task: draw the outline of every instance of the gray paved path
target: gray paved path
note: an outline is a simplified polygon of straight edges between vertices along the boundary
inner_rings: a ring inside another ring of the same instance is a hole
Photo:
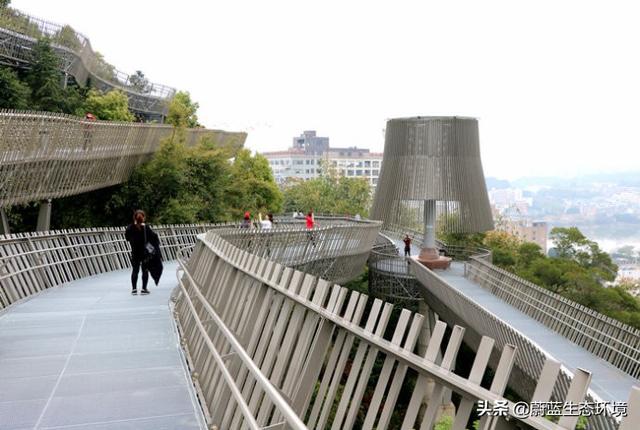
[[[534,342],[550,355],[564,364],[569,370],[574,371],[578,367],[592,372],[591,390],[603,400],[616,401],[626,401],[633,386],[640,386],[640,381],[621,371],[604,360],[594,355],[520,311],[511,306],[477,284],[472,282],[464,277],[464,267],[462,263],[453,263],[451,268],[447,270],[435,270],[437,274],[458,290],[462,292],[484,308],[512,326]]]
[[[0,314],[0,429],[99,429],[104,430],[127,429],[204,429],[203,421],[187,372],[168,302],[171,291],[175,285],[175,263],[167,263],[160,286],[152,286],[150,296],[131,296],[130,291],[129,271],[118,271],[83,279],[45,292]]]

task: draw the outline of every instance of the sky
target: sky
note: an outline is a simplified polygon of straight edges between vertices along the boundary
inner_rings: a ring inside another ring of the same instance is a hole
[[[381,152],[384,147],[384,126],[389,118],[422,115],[455,115],[479,118],[480,142],[485,175],[509,179],[527,176],[572,176],[589,173],[640,170],[640,55],[639,3],[632,1],[491,1],[314,1],[179,1],[150,0],[95,2],[84,0],[12,0],[13,8],[59,23],[66,23],[88,36],[94,48],[119,69],[130,73],[141,69],[152,81],[188,91],[200,105],[199,118],[206,127],[248,131],[247,147],[256,151],[283,150],[304,130],[316,130],[320,136],[328,136],[332,146],[358,146]]]

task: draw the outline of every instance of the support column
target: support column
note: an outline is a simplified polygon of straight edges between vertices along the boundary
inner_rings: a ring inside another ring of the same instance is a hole
[[[439,252],[436,246],[436,200],[430,199],[424,201],[424,234],[423,245],[417,260],[426,266],[431,269],[446,269],[450,266],[451,258],[440,256]]]
[[[10,234],[10,228],[8,220],[8,218],[4,209],[5,208],[0,208],[0,234],[4,234],[6,235]]]
[[[46,231],[50,230],[51,213],[52,203],[51,199],[41,201],[38,217],[36,231]]]
[[[435,235],[436,211],[436,200],[425,200],[424,205],[424,233],[423,248],[436,248]]]

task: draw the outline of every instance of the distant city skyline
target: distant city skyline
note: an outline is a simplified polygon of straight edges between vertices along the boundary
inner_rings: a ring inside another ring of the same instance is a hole
[[[572,176],[603,171],[614,172],[637,168],[640,152],[637,102],[640,98],[640,61],[633,55],[640,32],[636,22],[640,6],[629,2],[588,3],[576,1],[527,3],[503,1],[400,2],[389,3],[357,2],[199,2],[187,0],[180,3],[144,0],[134,2],[114,1],[100,8],[81,0],[40,1],[13,0],[11,6],[52,21],[67,23],[88,36],[94,48],[119,69],[130,72],[141,70],[153,81],[189,91],[200,104],[200,120],[209,127],[248,131],[247,147],[258,152],[281,150],[300,129],[314,129],[332,139],[333,146],[359,146],[381,153],[384,145],[383,129],[388,118],[421,115],[459,115],[479,118],[481,152],[485,175],[508,179],[531,176]]]

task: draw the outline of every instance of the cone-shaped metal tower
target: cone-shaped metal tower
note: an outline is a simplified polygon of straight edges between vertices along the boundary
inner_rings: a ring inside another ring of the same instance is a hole
[[[425,225],[425,236],[434,236],[434,219],[445,232],[477,232],[490,230],[494,228],[480,156],[477,120],[472,118],[452,117],[416,117],[392,119],[387,122],[383,164],[373,203],[371,218],[384,221],[384,229],[402,232],[406,229],[415,228]]]

